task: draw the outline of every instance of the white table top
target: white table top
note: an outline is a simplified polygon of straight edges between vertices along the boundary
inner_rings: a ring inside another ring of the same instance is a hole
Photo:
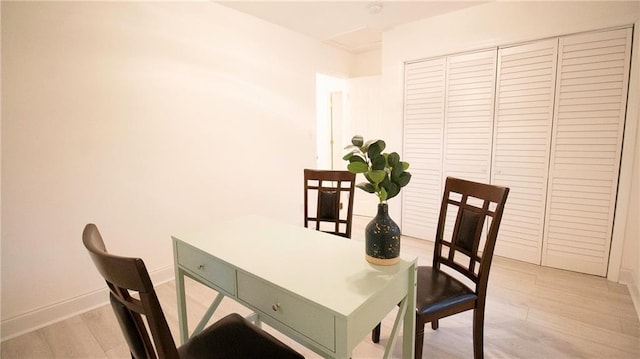
[[[379,266],[368,263],[365,259],[364,243],[309,229],[256,216],[248,216],[233,220],[223,221],[206,230],[177,235],[173,237],[249,273],[256,275],[288,291],[292,294],[321,305],[339,315],[348,316],[356,311],[373,295],[389,284],[394,277],[407,271],[417,258],[402,256],[400,262],[391,266]]]

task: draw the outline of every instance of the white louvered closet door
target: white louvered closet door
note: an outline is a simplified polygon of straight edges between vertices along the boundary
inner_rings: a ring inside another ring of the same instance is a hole
[[[446,91],[445,98],[444,152],[443,165],[443,188],[446,177],[451,176],[484,183],[490,183],[491,154],[492,146],[497,49],[480,52],[456,55],[447,57]],[[449,239],[452,234],[456,213],[448,210],[444,236]]]
[[[427,239],[434,239],[442,192],[441,184],[442,170],[444,110],[445,72],[445,58],[406,64],[405,71],[404,130],[403,160],[409,162],[412,176],[410,185],[403,189],[402,218],[402,231],[403,235]]]
[[[491,154],[492,149],[494,102],[496,71],[496,61],[497,49],[481,52],[451,56],[447,57],[446,91],[445,100],[444,154],[443,165],[444,172],[442,182],[448,176],[463,178],[469,180],[486,183],[490,182]]]
[[[510,193],[505,209],[496,246],[495,254],[540,265],[543,239],[548,167],[550,153],[558,43],[558,38],[543,41],[499,49],[498,54],[498,71],[497,80],[492,183],[509,187]]]
[[[627,96],[632,30],[622,29],[560,38],[555,114],[554,121],[545,235],[542,260],[543,265],[605,276],[607,270],[617,189]]]

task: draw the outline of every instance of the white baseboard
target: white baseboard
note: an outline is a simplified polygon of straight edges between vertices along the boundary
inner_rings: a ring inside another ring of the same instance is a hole
[[[620,272],[620,283],[627,285],[631,297],[635,308],[636,314],[640,321],[640,278],[635,278],[632,272],[622,269]]]
[[[2,336],[1,341],[7,340],[38,329],[99,307],[108,303],[108,290],[106,286],[102,289],[84,294],[64,301],[43,307],[34,310],[2,321],[0,332]],[[174,279],[175,273],[172,265],[149,273],[153,283],[157,285]]]

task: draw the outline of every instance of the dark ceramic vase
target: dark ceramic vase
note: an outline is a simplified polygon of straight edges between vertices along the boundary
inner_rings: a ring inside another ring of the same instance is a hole
[[[385,202],[378,204],[378,213],[366,227],[365,231],[366,245],[366,258],[368,262],[378,265],[392,265],[398,262],[400,258],[400,242],[401,232],[399,226],[389,217],[388,210],[388,206]]]

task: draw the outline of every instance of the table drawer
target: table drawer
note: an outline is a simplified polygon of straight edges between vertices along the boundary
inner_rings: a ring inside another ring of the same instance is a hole
[[[335,320],[333,314],[302,299],[295,297],[260,279],[239,271],[237,275],[238,279],[238,298],[252,305],[265,314],[294,329],[301,334],[330,350],[335,352]]]
[[[181,242],[177,242],[178,261],[179,265],[190,271],[193,274],[199,277],[203,280],[227,292],[227,295],[236,296],[235,277],[235,269],[223,262],[215,259],[210,256],[206,255],[194,248]]]

